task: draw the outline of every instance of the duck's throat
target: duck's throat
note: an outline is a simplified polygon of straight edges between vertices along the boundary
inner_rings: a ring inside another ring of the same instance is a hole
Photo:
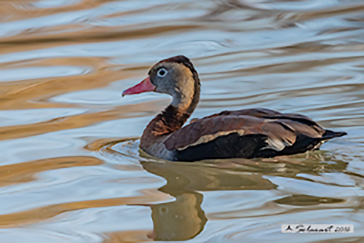
[[[191,93],[183,92],[184,96],[174,96],[173,101],[162,113],[158,115],[149,123],[142,136],[141,141],[143,144],[143,140],[147,138],[164,136],[169,134],[180,129],[187,120],[191,115],[195,109],[199,101],[200,93],[200,84],[197,75],[196,78],[197,82],[194,82],[194,86]]]
[[[146,137],[147,136],[157,137],[170,134],[171,133],[180,129],[190,116],[192,114],[186,110],[182,110],[172,105],[169,105],[163,112],[155,117],[148,125],[143,134],[142,139]]]

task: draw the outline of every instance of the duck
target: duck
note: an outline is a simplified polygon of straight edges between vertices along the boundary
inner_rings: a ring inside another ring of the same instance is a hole
[[[278,156],[298,154],[319,149],[323,143],[333,138],[347,135],[347,132],[337,132],[325,129],[308,117],[300,114],[282,113],[273,110],[261,108],[236,110],[228,110],[202,118],[194,119],[188,124],[184,125],[195,109],[200,99],[201,82],[198,74],[189,58],[179,55],[162,60],[151,67],[146,78],[134,86],[123,91],[121,96],[138,94],[146,92],[154,92],[166,94],[172,96],[172,102],[146,126],[140,140],[140,149],[154,157],[166,160],[190,162],[203,160],[216,159],[243,158],[247,159],[260,158],[269,158]]]

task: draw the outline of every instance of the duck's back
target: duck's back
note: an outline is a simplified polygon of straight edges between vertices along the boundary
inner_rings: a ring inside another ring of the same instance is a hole
[[[335,132],[324,129],[308,117],[298,114],[286,114],[266,109],[245,109],[247,110],[226,111],[203,118],[195,120],[188,125],[173,133],[164,143],[167,149],[174,152],[174,160],[185,161],[194,161],[206,159],[274,157],[280,155],[287,155],[301,153],[310,150],[318,149],[323,143],[329,139],[346,135],[346,132]]]

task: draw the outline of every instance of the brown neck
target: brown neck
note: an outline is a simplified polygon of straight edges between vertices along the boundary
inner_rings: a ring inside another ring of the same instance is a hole
[[[149,140],[148,137],[154,139],[158,137],[165,136],[175,131],[179,130],[191,115],[195,109],[199,101],[200,91],[200,85],[198,81],[195,86],[195,91],[190,104],[186,109],[181,109],[170,104],[162,113],[157,115],[148,125],[144,131],[141,140],[141,145]]]
[[[143,134],[142,139],[142,141],[145,136],[150,136],[157,137],[170,134],[171,133],[181,128],[188,118],[190,117],[191,113],[187,113],[186,111],[182,111],[175,107],[171,105],[169,105],[162,113],[157,115],[148,125]]]

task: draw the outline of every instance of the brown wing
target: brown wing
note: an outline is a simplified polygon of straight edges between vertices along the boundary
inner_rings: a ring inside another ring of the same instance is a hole
[[[195,152],[200,154],[198,158],[205,158],[213,155],[219,157],[215,150],[227,150],[231,151],[231,157],[235,157],[238,155],[246,157],[271,157],[280,154],[289,154],[303,152],[309,149],[313,149],[320,141],[334,137],[339,135],[329,131],[331,136],[326,136],[328,131],[325,130],[309,118],[305,116],[297,114],[284,114],[274,111],[266,109],[250,109],[248,110],[226,111],[193,121],[192,123],[175,132],[165,141],[165,145],[168,150],[174,150],[180,152],[189,150],[189,157],[194,148]],[[238,152],[240,144],[242,146],[249,147],[249,151],[242,153]],[[206,156],[200,155],[207,152]],[[225,154],[223,157],[229,156],[229,154]]]
[[[286,119],[300,122],[308,125],[319,126],[319,125],[310,118],[306,116],[300,114],[286,113],[281,113],[273,110],[261,108],[257,108],[259,109],[245,109],[233,111],[225,111],[202,118],[203,119],[215,117],[219,116],[234,115],[239,116],[243,115],[257,117],[257,118],[276,119]],[[192,119],[191,123],[195,122],[199,120],[199,119],[194,118],[196,119]]]

